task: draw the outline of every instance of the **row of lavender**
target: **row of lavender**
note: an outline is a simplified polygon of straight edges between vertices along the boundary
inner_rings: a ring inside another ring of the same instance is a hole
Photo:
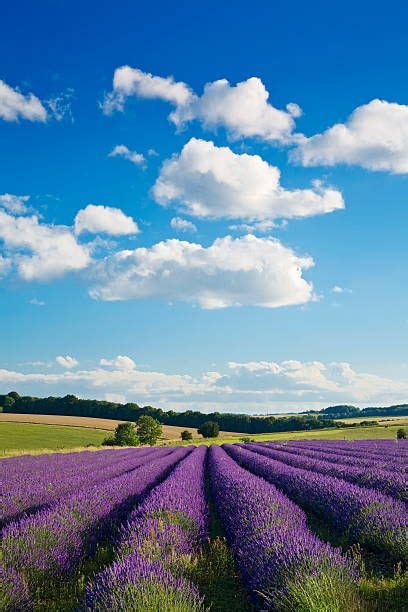
[[[212,446],[208,452],[209,478],[215,508],[237,562],[243,582],[252,596],[255,607],[262,609],[330,609],[334,612],[351,608],[355,602],[359,571],[356,564],[330,545],[322,541],[308,529],[306,514],[273,486],[242,468],[220,447]],[[180,463],[169,477],[148,496],[144,503],[134,511],[121,531],[116,549],[117,559],[87,586],[86,608],[93,611],[110,610],[116,612],[126,609],[173,609],[191,611],[203,610],[206,604],[200,596],[195,586],[183,576],[183,556],[188,558],[200,549],[207,534],[209,514],[204,487],[204,463],[207,450],[201,446]]]
[[[119,533],[116,546],[116,560],[87,585],[86,604],[88,610],[105,610],[116,611],[140,609],[175,610],[197,612],[204,609],[203,599],[194,584],[183,576],[183,559],[188,559],[199,551],[208,534],[209,514],[205,491],[205,464],[207,447],[199,447],[180,463],[163,483],[157,486],[131,514]]]
[[[269,441],[268,445],[277,446],[296,452],[301,450],[304,452],[324,454],[325,460],[336,462],[340,462],[358,467],[376,467],[383,470],[393,472],[396,470],[407,471],[407,458],[401,453],[391,455],[387,450],[380,454],[376,450],[344,447],[335,447],[331,445],[327,446],[321,443],[311,443],[305,444],[300,441],[295,442],[275,443]],[[401,443],[397,446],[404,448]]]
[[[212,488],[218,511],[223,522],[228,540],[235,554],[244,583],[252,593],[261,595],[260,608],[264,609],[268,604],[272,609],[295,610],[329,610],[335,611],[354,609],[350,604],[355,595],[355,585],[359,577],[357,567],[338,550],[321,541],[308,528],[306,514],[280,491],[263,479],[240,467],[222,448],[212,447],[210,451],[211,478]]]
[[[118,475],[94,484],[94,475],[90,472],[90,485],[61,498],[47,507],[6,525],[2,530],[1,557],[3,580],[15,588],[8,596],[12,599],[23,598],[26,591],[32,594],[36,593],[43,597],[46,589],[61,580],[65,580],[75,573],[85,557],[94,553],[99,542],[111,536],[114,531],[113,527],[121,522],[147,491],[153,487],[166,477],[176,463],[191,452],[191,448],[157,449],[140,457],[138,452],[131,462],[133,466]]]
[[[397,457],[408,457],[408,443],[405,439],[400,440],[390,439],[379,439],[377,440],[327,440],[321,441],[299,440],[291,442],[289,444],[305,446],[321,446],[327,449],[340,450],[363,453],[371,455],[375,454],[383,456],[385,455]]]
[[[396,561],[408,561],[408,515],[406,504],[374,489],[361,487],[340,478],[294,466],[266,455],[274,452],[257,445],[233,445],[227,444],[223,446],[231,457],[242,466],[276,486],[302,508],[319,516],[347,539],[350,544],[357,542],[388,555]]]
[[[47,506],[70,493],[103,481],[131,470],[138,466],[146,457],[151,455],[154,449],[146,448],[142,449],[128,449],[121,451],[110,450],[95,452],[74,453],[50,456],[29,463],[25,457],[16,459],[14,465],[9,459],[1,463],[0,528],[12,520],[18,520],[23,514],[27,514]]]
[[[408,501],[408,479],[403,466],[393,471],[386,470],[375,461],[365,460],[365,466],[359,464],[353,465],[350,461],[350,457],[344,458],[340,455],[336,456],[320,451],[301,448],[296,448],[285,445],[273,443],[266,443],[262,444],[249,444],[244,447],[292,466],[306,469],[323,474],[339,478],[366,488],[376,489],[399,500]]]
[[[408,457],[408,444],[406,440],[387,440],[369,441],[365,440],[353,441],[339,440],[333,441],[318,441],[299,440],[289,442],[288,445],[293,447],[306,448],[313,450],[319,450],[336,455],[349,456],[355,459],[365,460],[363,459],[373,460],[383,464],[384,469],[388,469],[394,465],[400,466],[406,464]]]
[[[186,566],[200,549],[208,533],[208,508],[205,491],[205,464],[208,458],[210,483],[216,509],[237,562],[243,580],[258,606],[276,609],[353,609],[359,575],[356,566],[338,550],[321,541],[309,529],[303,508],[317,513],[348,535],[350,541],[359,541],[379,550],[385,550],[398,560],[407,558],[407,523],[405,507],[402,503],[378,492],[349,483],[344,480],[298,468],[266,455],[273,452],[292,458],[295,453],[262,445],[251,445],[251,450],[226,444],[225,450],[218,447],[207,448],[147,449],[136,451],[105,451],[106,465],[102,457],[94,458],[95,466],[104,465],[105,478],[95,481],[95,475],[75,493],[66,491],[60,482],[57,497],[48,501],[48,506],[9,524],[3,530],[1,579],[6,588],[2,609],[30,609],[32,599],[58,580],[72,576],[86,557],[93,554],[98,543],[113,537],[115,560],[87,586],[84,607],[89,610],[166,609],[201,611],[207,606],[186,573]],[[66,459],[73,464],[54,472],[69,480],[82,463],[77,455]],[[38,469],[27,470],[29,484],[38,476]],[[318,461],[305,453],[302,460]],[[108,470],[119,470],[115,476]]]

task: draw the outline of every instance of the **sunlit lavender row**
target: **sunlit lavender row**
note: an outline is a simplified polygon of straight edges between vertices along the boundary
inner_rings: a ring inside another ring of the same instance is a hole
[[[408,521],[405,474],[407,445],[403,443],[338,443],[315,442],[226,444],[221,447],[151,447],[14,458],[0,461],[2,527],[0,575],[0,609],[4,611],[58,609],[77,611],[170,610],[199,612],[228,609],[225,592],[241,594],[233,609],[316,611],[366,610],[362,586],[368,581],[361,560],[366,554],[372,564],[403,567],[408,558]],[[213,576],[214,584],[208,584],[208,575]]]

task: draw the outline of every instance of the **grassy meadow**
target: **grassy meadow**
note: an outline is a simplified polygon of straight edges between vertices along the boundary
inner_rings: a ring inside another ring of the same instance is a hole
[[[26,415],[0,414],[0,456],[10,456],[26,452],[33,453],[67,450],[82,450],[88,447],[99,447],[107,436],[108,432],[113,430],[119,421],[92,418],[42,415]],[[203,444],[209,445],[214,443],[218,444],[240,442],[243,437],[248,437],[255,441],[265,441],[272,440],[281,441],[299,439],[345,439],[349,440],[366,439],[391,439],[396,437],[397,430],[403,426],[408,426],[408,417],[395,417],[390,419],[378,419],[378,426],[364,426],[347,429],[328,429],[308,431],[282,432],[267,434],[247,434],[227,432],[220,432],[220,436],[215,439],[204,439],[197,434],[197,430],[190,428],[163,426],[163,437],[158,444],[174,445]],[[186,428],[193,433],[193,441],[183,443],[180,438],[180,432]]]

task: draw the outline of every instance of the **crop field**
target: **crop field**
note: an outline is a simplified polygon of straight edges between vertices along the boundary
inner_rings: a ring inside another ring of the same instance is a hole
[[[115,428],[122,420],[106,419],[56,415],[0,413],[0,457],[22,451],[59,450],[90,446],[100,446],[102,442]],[[182,431],[187,430],[191,432],[195,438],[199,438],[197,430],[193,428],[163,425],[161,441],[180,441],[180,435]],[[223,439],[240,438],[243,434],[221,431],[220,433]]]
[[[29,452],[35,454],[53,451],[80,450],[91,447],[97,448],[120,421],[94,418],[61,416],[0,413],[0,457],[11,456]],[[396,418],[376,426],[366,426],[344,429],[336,429],[332,428],[317,430],[263,434],[248,434],[220,431],[220,436],[215,439],[204,439],[198,435],[196,429],[185,427],[163,426],[163,435],[159,443],[164,444],[176,445],[181,444],[180,435],[182,430],[187,429],[193,433],[193,443],[197,445],[202,444],[209,445],[213,443],[220,444],[231,442],[240,442],[243,437],[248,437],[257,442],[272,441],[284,441],[300,439],[320,439],[347,440],[370,439],[395,439],[397,430],[402,426],[407,426],[408,420],[405,416]]]
[[[0,556],[0,611],[145,611],[181,612],[274,610],[300,612],[344,612],[406,609],[408,544],[407,482],[408,446],[405,440],[318,441],[300,440],[286,443],[278,442],[192,446],[128,448],[89,452],[12,457],[0,460],[3,488],[0,504],[1,549]]]

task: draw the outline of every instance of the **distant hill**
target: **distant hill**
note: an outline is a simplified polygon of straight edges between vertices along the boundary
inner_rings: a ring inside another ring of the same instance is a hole
[[[383,417],[404,416],[408,416],[408,404],[399,404],[397,405],[392,405],[388,407],[368,407],[361,409],[352,405],[337,405],[328,407],[318,411],[308,411],[303,414],[313,414],[321,417],[333,419],[361,417]]]

